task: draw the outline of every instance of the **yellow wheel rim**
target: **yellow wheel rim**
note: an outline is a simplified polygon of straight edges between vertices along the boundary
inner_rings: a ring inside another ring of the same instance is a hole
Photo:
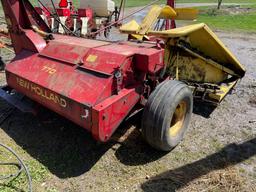
[[[169,131],[170,136],[174,137],[178,134],[181,129],[182,129],[185,118],[186,113],[187,105],[185,101],[183,101],[179,103],[175,110],[174,114],[173,114],[170,126]]]

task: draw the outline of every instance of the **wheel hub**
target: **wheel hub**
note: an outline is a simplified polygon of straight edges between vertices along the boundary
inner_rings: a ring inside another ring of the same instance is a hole
[[[170,136],[174,137],[178,134],[181,129],[182,129],[185,118],[186,113],[187,105],[185,101],[181,101],[176,108],[176,109],[172,117],[171,123],[170,125],[169,132]]]

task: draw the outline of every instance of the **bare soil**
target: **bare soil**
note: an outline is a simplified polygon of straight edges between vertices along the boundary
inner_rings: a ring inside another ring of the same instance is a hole
[[[159,191],[256,191],[256,55],[256,34],[233,34],[221,32],[216,33],[247,69],[246,75],[238,84],[233,92],[215,109],[207,105],[198,103],[195,106],[191,124],[183,142],[170,153],[162,153],[151,148],[143,140],[139,128],[140,114],[124,122],[108,143],[100,144],[95,141],[88,132],[56,114],[45,109],[41,109],[38,115],[25,114],[16,110],[0,125],[0,141],[14,148],[25,161],[32,172],[34,191],[70,191],[74,192],[93,191],[142,191],[146,192]],[[5,114],[9,105],[0,99],[0,117]],[[9,61],[13,56],[11,53],[1,50],[1,55],[5,61]],[[0,73],[1,85],[5,82],[4,73]]]

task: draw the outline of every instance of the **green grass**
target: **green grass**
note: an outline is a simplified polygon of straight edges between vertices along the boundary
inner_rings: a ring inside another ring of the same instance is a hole
[[[126,2],[126,6],[129,7],[133,7],[146,5],[152,2],[154,0],[127,0]],[[217,0],[176,0],[176,3],[216,3],[217,6]],[[223,0],[223,3],[255,3],[255,0]],[[161,0],[158,2],[162,4],[166,3],[166,0]],[[122,0],[113,0],[118,4],[118,6],[121,1]]]
[[[207,24],[215,29],[221,29],[231,31],[239,31],[256,32],[256,13],[251,13],[253,14],[248,14],[228,15],[223,15],[211,16],[204,14],[205,15],[200,15],[198,19],[198,22],[203,22]]]
[[[6,144],[12,147],[15,152],[22,158],[24,162],[27,166],[30,172],[30,174],[33,179],[33,183],[39,184],[44,181],[47,177],[48,176],[48,172],[47,168],[38,161],[34,159],[27,157],[26,152],[20,147],[18,147],[10,143]],[[22,189],[26,192],[28,187],[28,182],[27,177],[24,171],[22,171],[22,172],[18,177],[13,180],[5,180],[1,182],[0,183],[0,192],[16,192],[19,190],[17,189]],[[1,147],[0,152],[0,162],[17,162],[17,160],[12,154],[5,150],[4,151]],[[6,175],[12,173],[16,173],[17,171],[17,167],[13,166],[0,166],[0,175]]]
[[[217,0],[176,0],[177,3],[216,3],[217,5]],[[223,0],[223,3],[255,3],[255,0]]]
[[[224,30],[229,31],[253,32],[256,32],[256,4],[252,4],[254,5],[246,6],[240,6],[243,8],[251,8],[250,12],[242,12],[237,14],[233,14],[229,12],[226,6],[223,6],[223,10],[218,11],[218,10],[210,8],[211,7],[199,7],[200,13],[197,22],[201,22],[205,23],[211,27],[211,28]]]
[[[146,5],[150,3],[155,0],[126,0],[126,7],[131,7],[142,6]],[[217,6],[217,0],[176,0],[177,3],[216,3]],[[223,0],[223,3],[255,3],[255,0]],[[80,1],[81,0],[73,0],[73,1],[76,6]],[[166,3],[166,0],[159,0],[159,3],[162,4]],[[114,0],[118,6],[120,4],[121,0]],[[37,0],[30,0],[35,4],[37,4]],[[43,0],[42,1],[43,3]]]

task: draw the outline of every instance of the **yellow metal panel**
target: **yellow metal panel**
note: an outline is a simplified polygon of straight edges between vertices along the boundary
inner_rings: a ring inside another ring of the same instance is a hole
[[[140,27],[138,23],[134,20],[131,21],[121,26],[119,30],[126,33],[136,33],[136,31],[138,31]]]
[[[195,9],[183,8],[172,9],[169,5],[162,8],[157,5],[152,7],[140,25],[134,20],[122,26],[119,31],[130,34],[133,38],[141,40],[147,35],[159,37],[166,40],[165,57],[165,63],[167,66],[167,71],[171,76],[184,81],[189,82],[192,87],[193,83],[200,84],[199,89],[194,89],[203,93],[203,99],[209,99],[214,102],[220,102],[232,88],[236,83],[239,78],[243,77],[245,73],[245,69],[214,33],[210,30],[208,26],[203,23],[191,25],[163,31],[151,31],[151,29],[159,18],[168,19],[194,20],[199,12]],[[231,77],[236,79],[232,82],[227,84],[225,82]]]
[[[149,31],[159,18],[171,19],[175,17],[176,15],[176,13],[174,9],[169,6],[165,6],[163,9],[162,7],[158,5],[153,5],[147,14],[144,18],[140,26],[135,20],[130,21],[129,23],[125,24],[120,27],[120,31],[126,33],[134,33],[143,35],[147,33]]]
[[[156,22],[159,19],[177,19],[194,20],[199,12],[196,9],[188,8],[173,9],[173,8],[169,6],[164,6],[162,9],[162,7],[158,5],[153,5],[145,17],[140,25],[134,20],[130,21],[129,23],[125,24],[120,27],[120,31],[126,33],[130,33],[128,34],[134,33],[143,35],[147,33],[152,27]]]
[[[208,97],[209,96],[212,99],[217,100],[215,101],[221,102],[224,98],[236,84],[237,83],[237,79],[236,81],[234,81],[230,83],[221,85],[219,88],[221,89],[219,90],[215,93],[209,93]]]
[[[163,38],[186,37],[187,40],[191,47],[201,52],[206,56],[210,57],[213,60],[221,64],[224,64],[229,65],[229,68],[241,76],[243,76],[245,72],[245,69],[235,57],[226,47],[213,32],[209,29],[207,25],[206,25],[202,23],[201,24],[197,24],[164,31],[149,31],[148,34],[150,35],[159,36]]]
[[[141,40],[143,40],[144,36],[144,35],[135,34],[131,34],[132,39]]]
[[[150,35],[159,36],[165,38],[173,38],[186,36],[196,31],[201,29],[201,28],[205,26],[205,24],[203,23],[198,24],[190,25],[173,29],[161,31],[149,31],[148,34]]]
[[[145,18],[143,20],[140,26],[139,30],[137,30],[137,33],[140,34],[144,34],[154,25],[158,18],[162,10],[162,8],[160,6],[156,5],[154,5],[149,11]]]
[[[233,76],[239,76],[236,74],[231,70],[223,66],[209,58],[206,58],[199,54],[182,45],[178,44],[176,45],[181,48],[193,56],[201,59],[207,63],[208,64],[212,65],[217,68]]]
[[[169,19],[175,18],[177,15],[176,11],[171,7],[170,6],[166,6],[163,8],[162,9],[159,16],[158,17],[158,18]]]
[[[197,9],[191,8],[175,8],[174,10],[176,13],[176,15],[174,19],[177,20],[195,20],[197,18],[199,11]]]
[[[185,54],[180,53],[179,56],[176,61],[172,66],[169,66],[169,72],[172,76],[176,76],[179,80],[183,80],[188,81],[202,83],[212,83],[217,84],[223,81],[227,78],[227,73],[213,66],[206,63],[206,62],[199,58],[194,58]]]

